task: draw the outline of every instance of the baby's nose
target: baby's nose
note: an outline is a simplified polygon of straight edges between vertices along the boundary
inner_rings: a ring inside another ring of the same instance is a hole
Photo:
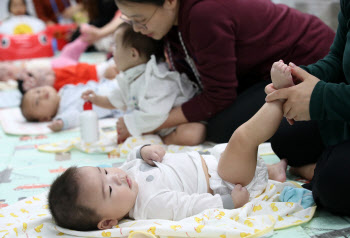
[[[113,176],[112,174],[112,181],[118,185],[121,185],[122,184],[122,180],[118,174],[114,174]]]

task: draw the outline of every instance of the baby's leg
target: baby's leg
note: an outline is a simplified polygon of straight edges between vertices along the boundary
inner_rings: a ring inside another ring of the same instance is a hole
[[[281,120],[283,118],[282,105],[282,101],[273,101],[275,102],[265,103],[259,111],[249,120],[238,128],[231,137],[229,142],[221,156],[218,167],[218,172],[221,178],[228,182],[235,184],[240,184],[244,186],[248,185],[252,180],[255,174],[257,159],[257,150],[259,145],[269,139],[275,132],[278,128]]]
[[[176,130],[162,138],[164,143],[167,144],[183,145],[192,146],[200,144],[205,141],[206,131],[206,126],[201,123],[186,123],[178,126],[177,126]]]
[[[61,52],[61,54],[56,58],[51,61],[52,67],[55,68],[59,68],[71,65],[73,65],[77,64],[81,55],[86,49],[86,48],[90,45],[81,38],[83,37],[79,37],[75,40],[65,45]]]
[[[271,79],[275,88],[278,89],[293,86],[294,84],[291,73],[291,68],[287,65],[281,60],[279,61],[274,63],[271,69]],[[281,161],[275,164],[269,165],[267,165],[268,170],[269,178],[270,179],[278,181],[283,182],[286,180],[286,176],[287,160],[285,159],[281,159]]]
[[[222,179],[234,184],[240,184],[244,186],[248,185],[252,180],[254,176],[257,162],[257,150],[259,145],[272,137],[278,128],[282,118],[283,118],[282,101],[273,101],[275,102],[265,103],[259,111],[249,120],[238,128],[233,134],[225,150],[222,154],[218,167],[218,172]],[[291,74],[290,68],[283,63],[283,61],[280,61],[273,64],[271,71],[271,77],[275,88],[287,87],[294,85]],[[285,165],[281,163],[282,168]]]

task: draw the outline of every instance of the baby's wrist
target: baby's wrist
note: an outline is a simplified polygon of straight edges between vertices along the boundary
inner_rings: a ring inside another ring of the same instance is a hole
[[[137,151],[136,154],[136,158],[138,158],[144,160],[143,156],[142,155],[142,149],[147,146],[150,146],[152,144],[144,144],[146,145],[142,145]]]

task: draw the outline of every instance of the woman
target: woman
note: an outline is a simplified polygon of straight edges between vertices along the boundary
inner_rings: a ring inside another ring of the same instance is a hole
[[[289,126],[285,123],[271,141],[273,149],[280,158],[287,158],[290,165],[295,167],[293,171],[304,177],[312,179],[311,183],[305,186],[313,191],[314,200],[321,206],[332,212],[346,215],[350,215],[350,207],[348,203],[350,172],[349,174],[350,162],[349,158],[350,150],[350,60],[349,36],[348,38],[350,15],[350,1],[340,0],[341,10],[338,17],[339,26],[329,54],[323,59],[314,64],[304,67],[305,71],[291,63],[292,75],[303,82],[291,88],[274,91],[270,84],[266,88],[268,95],[266,100],[271,101],[279,99],[286,99],[284,106],[284,115],[293,125],[293,121],[308,121],[306,122],[296,122],[293,126]]]
[[[210,0],[116,0],[118,7],[126,18],[125,20],[133,25],[134,30],[158,40],[165,37],[169,59],[174,69],[182,72],[186,72],[200,89],[201,93],[183,105],[172,110],[167,121],[160,128],[171,127],[182,123],[200,121],[208,121],[207,130],[207,140],[218,142],[227,142],[235,129],[251,117],[263,105],[265,96],[263,90],[270,78],[269,71],[273,62],[282,59],[288,61],[292,59],[301,64],[313,63],[327,54],[335,33],[317,18],[300,12],[283,5],[275,4],[268,0],[251,0],[247,1],[235,0],[216,1]],[[126,128],[121,125],[117,128]]]

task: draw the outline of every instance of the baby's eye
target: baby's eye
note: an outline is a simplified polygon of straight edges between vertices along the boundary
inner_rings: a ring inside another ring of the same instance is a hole
[[[109,185],[110,194],[111,196],[112,190],[111,185],[110,187]]]
[[[108,173],[106,169],[105,172],[106,176]]]

